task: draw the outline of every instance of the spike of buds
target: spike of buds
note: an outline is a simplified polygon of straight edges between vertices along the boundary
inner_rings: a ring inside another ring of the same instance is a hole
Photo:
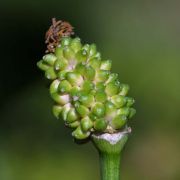
[[[73,129],[72,136],[77,139],[85,139],[89,137],[91,133],[100,132],[100,133],[107,132],[111,133],[116,132],[125,127],[128,121],[135,113],[135,109],[131,107],[134,103],[134,99],[126,96],[129,90],[129,86],[126,84],[121,84],[118,80],[118,75],[114,73],[111,73],[111,68],[112,62],[109,60],[102,61],[100,54],[97,50],[95,44],[88,45],[88,44],[83,45],[80,40],[80,38],[62,37],[60,42],[51,53],[45,55],[37,64],[38,67],[45,72],[45,76],[52,81],[50,88],[50,94],[55,103],[53,107],[53,113],[55,117],[64,119],[66,126]]]

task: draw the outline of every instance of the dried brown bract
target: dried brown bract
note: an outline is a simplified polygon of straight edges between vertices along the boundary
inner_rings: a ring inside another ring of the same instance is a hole
[[[54,52],[56,47],[57,47],[60,42],[62,37],[65,37],[70,36],[74,34],[73,29],[73,27],[68,22],[59,20],[60,21],[56,21],[56,19],[54,18],[52,18],[52,24],[49,29],[46,33],[45,38],[45,43],[47,44],[47,48],[46,53],[53,52]]]

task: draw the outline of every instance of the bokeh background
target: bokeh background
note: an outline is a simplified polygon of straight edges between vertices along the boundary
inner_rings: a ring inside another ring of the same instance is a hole
[[[48,87],[42,72],[37,69],[36,62],[41,59],[45,50],[44,35],[51,22],[52,17],[69,21],[75,28],[76,35],[82,38],[83,42],[96,43],[104,59],[113,59],[113,71],[119,73],[120,81],[131,85],[130,95],[136,99],[137,114],[129,123],[133,130],[132,134],[123,152],[121,176],[123,180],[180,180],[180,76],[180,0],[132,0],[128,1],[124,0],[75,0],[36,0],[0,0],[0,6],[0,180],[96,180],[100,179],[99,172],[98,155],[91,143],[80,145],[74,143],[69,130],[64,127],[63,122],[54,118],[51,112],[52,102],[49,96]]]

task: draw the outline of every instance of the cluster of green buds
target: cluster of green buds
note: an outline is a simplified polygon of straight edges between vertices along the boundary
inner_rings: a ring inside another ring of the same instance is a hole
[[[111,60],[101,60],[101,56],[99,52],[97,52],[95,44],[82,44],[79,38],[64,37],[56,48],[54,53],[46,54],[37,64],[39,68],[45,72],[45,77],[52,81],[50,88],[50,94],[55,103],[53,107],[53,113],[58,119],[64,119],[65,125],[73,129],[72,136],[77,139],[86,139],[93,133],[102,133],[106,132],[111,133],[117,132],[126,127],[128,119],[129,119],[136,113],[135,109],[131,107],[134,103],[134,99],[126,96],[129,90],[129,85],[119,82],[117,74],[111,72]]]

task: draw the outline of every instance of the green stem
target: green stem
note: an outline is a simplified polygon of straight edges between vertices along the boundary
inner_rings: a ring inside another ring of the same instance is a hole
[[[118,180],[120,179],[120,175],[119,171],[120,167],[120,154],[113,154],[103,153],[99,153],[100,155],[100,162],[101,174],[102,180]]]
[[[120,180],[120,162],[121,152],[128,138],[129,129],[125,131],[112,134],[110,134],[106,133],[98,135],[93,134],[92,136],[92,140],[99,153],[100,160],[101,180]]]

